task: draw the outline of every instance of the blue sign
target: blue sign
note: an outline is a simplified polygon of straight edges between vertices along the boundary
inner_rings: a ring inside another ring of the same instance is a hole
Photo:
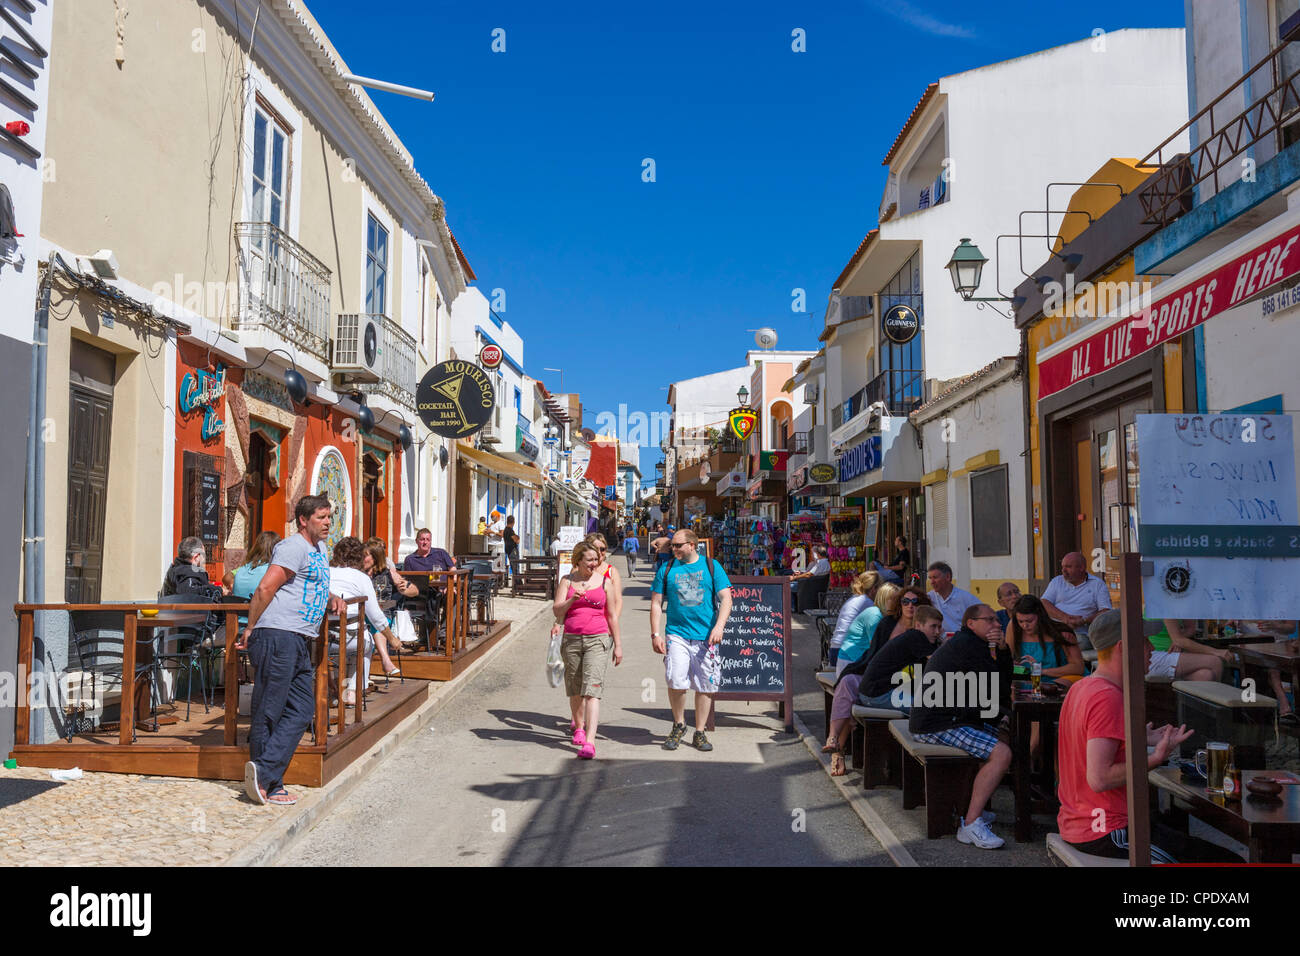
[[[204,415],[201,431],[201,440],[208,441],[217,437],[224,431],[225,423],[217,417],[217,406],[224,396],[225,384],[225,370],[223,365],[218,364],[213,372],[201,370],[186,374],[182,379],[178,397],[179,410],[183,414],[187,414],[199,408],[203,409]]]
[[[605,487],[605,492],[604,496],[606,500],[616,500],[617,497],[616,492],[616,486],[610,485]]]
[[[839,460],[839,481],[845,482],[880,467],[883,463],[880,435],[873,435],[841,456]]]

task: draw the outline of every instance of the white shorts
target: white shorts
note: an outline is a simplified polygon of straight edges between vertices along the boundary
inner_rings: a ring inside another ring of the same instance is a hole
[[[666,683],[670,690],[693,690],[699,693],[714,693],[719,690],[721,678],[721,660],[718,648],[707,641],[688,640],[674,635],[668,635],[665,662]]]
[[[1175,651],[1152,651],[1148,676],[1174,678],[1177,664],[1181,652]]]

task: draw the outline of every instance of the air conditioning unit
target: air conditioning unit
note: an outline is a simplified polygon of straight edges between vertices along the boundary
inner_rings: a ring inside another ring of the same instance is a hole
[[[331,367],[333,372],[351,382],[378,382],[381,378],[381,368],[382,316],[363,314],[340,314],[336,318]]]
[[[494,420],[489,419],[488,423],[479,432],[481,444],[499,444],[501,441],[501,435],[500,428]]]
[[[805,386],[804,399],[805,404],[813,405],[819,402],[820,398],[820,392],[821,384],[819,382],[809,384]]]

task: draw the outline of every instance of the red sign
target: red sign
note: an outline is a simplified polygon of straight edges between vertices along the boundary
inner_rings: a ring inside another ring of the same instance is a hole
[[[486,369],[496,369],[501,364],[503,357],[503,352],[501,348],[494,344],[486,344],[482,348],[479,354],[479,364]]]
[[[1300,273],[1300,255],[1295,247],[1300,237],[1300,226],[1294,226],[1283,233],[1255,247],[1205,275],[1158,298],[1149,307],[1083,339],[1071,347],[1039,361],[1039,400],[1116,366],[1178,336],[1273,285]]]

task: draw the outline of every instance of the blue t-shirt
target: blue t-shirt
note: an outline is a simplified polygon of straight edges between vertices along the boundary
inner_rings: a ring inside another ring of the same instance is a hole
[[[653,593],[665,595],[664,606],[667,621],[665,632],[688,640],[701,641],[707,640],[716,620],[715,602],[710,593],[710,578],[705,556],[700,555],[694,563],[674,561],[669,569],[666,562],[657,569],[652,589]],[[720,564],[713,560],[712,596],[731,586],[729,580]]]
[[[293,632],[309,637],[317,635],[328,606],[330,575],[325,541],[320,541],[314,550],[302,534],[298,532],[276,544],[270,564],[282,567],[294,576],[278,589],[256,623],[258,628],[271,628]]]
[[[269,568],[270,564],[263,564],[255,567],[247,565],[243,565],[236,569],[233,576],[233,585],[231,589],[231,596],[247,599],[251,598]]]
[[[624,552],[628,554],[634,554],[638,552],[639,548],[639,541],[634,537],[629,537],[624,540],[623,545]]]

